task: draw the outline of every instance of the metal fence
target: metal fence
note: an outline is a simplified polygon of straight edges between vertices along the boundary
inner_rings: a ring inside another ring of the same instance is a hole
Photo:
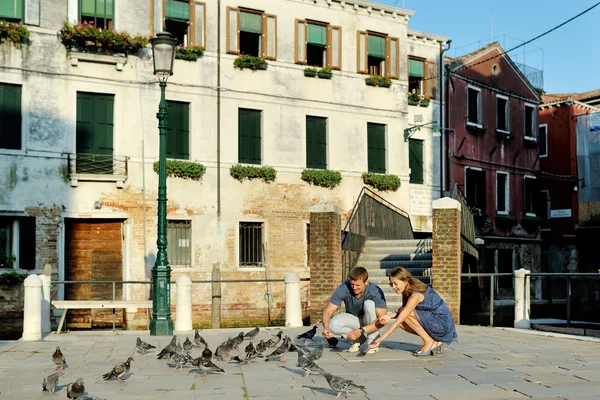
[[[69,174],[84,174],[128,176],[128,156],[117,156],[110,154],[90,154],[78,153],[76,154],[68,154],[67,157],[68,168]]]

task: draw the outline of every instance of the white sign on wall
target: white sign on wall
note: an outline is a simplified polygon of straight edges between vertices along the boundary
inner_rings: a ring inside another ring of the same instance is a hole
[[[560,209],[556,210],[551,210],[550,217],[551,218],[567,218],[571,217],[572,214],[571,209]]]
[[[410,191],[410,215],[432,216],[432,203],[433,199],[431,190],[423,189],[419,189],[411,188]]]

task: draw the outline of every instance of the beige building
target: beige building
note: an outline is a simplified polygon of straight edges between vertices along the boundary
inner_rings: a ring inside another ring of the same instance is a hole
[[[23,22],[29,31],[31,43],[18,46],[7,41],[0,45],[0,87],[2,98],[0,142],[0,246],[15,257],[7,267],[36,271],[51,263],[54,280],[125,280],[148,281],[156,252],[156,205],[158,178],[152,167],[158,159],[157,109],[160,96],[157,80],[152,74],[152,54],[149,46],[131,54],[96,54],[84,43],[62,43],[58,34],[64,22],[92,22],[98,26],[148,37],[165,27],[185,46],[202,46],[206,51],[197,61],[176,60],[166,93],[170,114],[168,157],[202,164],[206,170],[200,181],[168,177],[168,251],[174,279],[183,272],[195,280],[209,280],[214,265],[219,265],[224,279],[282,278],[289,271],[309,278],[307,237],[310,206],[323,200],[336,204],[347,216],[364,184],[361,175],[366,172],[398,175],[401,188],[379,194],[410,214],[414,232],[431,233],[431,200],[440,197],[440,136],[433,133],[434,121],[439,119],[438,75],[440,50],[447,38],[408,29],[413,11],[365,1],[311,0],[225,0],[221,1],[139,0],[14,0],[14,7],[0,6],[0,17]],[[223,324],[258,323],[282,317],[283,284],[275,282],[268,287],[263,283],[223,284]],[[238,164],[273,167],[277,173],[274,182],[233,179],[229,168]],[[300,178],[306,168],[336,170],[343,178],[333,190],[311,185]],[[195,325],[210,322],[210,284],[196,282],[194,286]],[[112,294],[106,286],[58,285],[57,298],[99,297]],[[266,59],[269,68],[257,70],[233,68],[241,53]],[[116,292],[125,298],[147,298],[148,288],[136,283]],[[430,104],[409,105],[407,99],[409,91],[432,97]],[[308,77],[305,68],[331,68],[331,77]],[[386,77],[380,87],[366,84],[370,74]],[[86,325],[90,318],[72,318],[71,326]],[[404,130],[416,125],[424,126],[405,139]],[[268,293],[273,293],[272,311],[266,316]],[[303,302],[307,300],[305,282]]]

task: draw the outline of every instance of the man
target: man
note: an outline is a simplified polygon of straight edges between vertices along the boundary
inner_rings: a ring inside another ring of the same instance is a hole
[[[367,340],[367,346],[380,335],[377,330],[367,336],[362,327],[371,323],[387,313],[385,297],[381,288],[375,284],[369,282],[367,269],[361,267],[357,267],[351,270],[349,278],[336,289],[324,310],[322,318],[324,329],[322,335],[328,339],[332,338],[336,335],[344,335],[354,342],[348,352],[358,352],[362,344]],[[346,312],[332,316],[344,301]],[[379,347],[367,350],[364,354],[373,354],[379,351]],[[358,338],[354,340],[349,337]]]

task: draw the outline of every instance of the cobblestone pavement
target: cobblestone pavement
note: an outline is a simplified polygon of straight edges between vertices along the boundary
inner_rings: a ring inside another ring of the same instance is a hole
[[[447,347],[443,355],[417,358],[410,353],[420,347],[419,339],[403,332],[394,333],[378,354],[366,355],[345,352],[350,343],[341,340],[337,350],[326,348],[320,366],[331,373],[350,379],[366,387],[365,391],[351,390],[350,399],[389,399],[408,398],[412,400],[483,399],[567,399],[571,400],[600,399],[600,339],[509,329],[465,326],[458,326],[459,342]],[[147,331],[129,332],[111,332],[91,331],[49,335],[39,342],[8,341],[0,342],[0,399],[49,399],[53,396],[40,390],[43,377],[55,372],[51,357],[57,345],[61,347],[68,363],[59,382],[56,398],[66,398],[66,385],[80,377],[85,381],[86,392],[107,400],[140,399],[327,399],[336,394],[321,375],[312,374],[303,379],[301,369],[296,367],[297,354],[288,353],[285,363],[259,360],[241,368],[234,361],[215,362],[225,370],[225,374],[210,374],[204,378],[188,366],[177,372],[164,361],[156,358],[156,351],[145,356],[135,354],[135,340],[137,336],[161,349],[170,341],[170,337],[152,337]],[[134,357],[130,374],[124,383],[103,380],[101,376],[130,356]],[[241,329],[201,330],[212,350],[229,336],[235,336]],[[263,328],[257,338],[270,338],[279,328]],[[292,337],[309,329],[304,327],[282,330]],[[193,338],[193,332],[178,332],[180,339]],[[320,328],[315,340],[324,342]],[[200,356],[200,349],[194,348],[191,355]],[[317,345],[308,341],[309,348]]]

